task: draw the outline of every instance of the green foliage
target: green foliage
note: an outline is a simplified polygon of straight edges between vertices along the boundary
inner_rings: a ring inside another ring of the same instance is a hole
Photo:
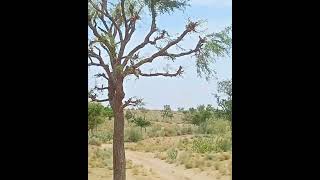
[[[99,103],[91,102],[89,102],[88,107],[88,130],[93,131],[93,129],[98,128],[96,127],[104,122],[104,106]]]
[[[128,128],[127,130],[126,128],[125,137],[125,141],[128,142],[137,142],[143,139],[143,137],[141,131],[140,131],[136,128]]]
[[[161,13],[159,14],[169,13],[169,14],[175,10],[184,10],[186,6],[190,5],[188,4],[189,0],[144,0],[145,5],[147,6],[152,13],[157,13],[155,14]]]
[[[178,112],[184,112],[184,108],[183,107],[179,107],[178,110]]]
[[[194,139],[192,143],[192,150],[195,152],[199,153],[216,152],[225,152],[231,150],[231,138],[228,136],[212,136],[214,137],[205,138],[207,137],[202,137]]]
[[[89,148],[88,158],[89,162],[89,166],[92,168],[98,167],[99,168],[112,167],[112,151],[111,147],[110,149],[92,148]]]
[[[173,113],[171,109],[170,105],[164,105],[164,108],[161,112],[161,117],[162,115],[163,119],[168,118],[172,119],[173,117]]]
[[[231,133],[231,125],[230,121],[228,121],[223,119],[219,119],[215,120],[211,119],[202,123],[198,126],[198,133],[203,134],[204,134],[223,135],[229,133]]]
[[[222,117],[227,119],[231,121],[232,119],[232,78],[231,80],[227,80],[219,82],[218,83],[218,93],[221,93],[219,94],[214,94],[215,97],[217,101],[218,105],[221,109],[221,110],[216,109],[216,113],[218,117]]]
[[[176,160],[176,159],[178,155],[178,151],[174,148],[171,148],[167,150],[167,155],[168,159],[172,161]]]
[[[91,145],[100,146],[102,144],[99,138],[93,137],[89,137],[88,140],[88,144]]]
[[[114,117],[114,114],[112,108],[109,106],[105,107],[104,108],[103,116],[108,117],[109,121],[110,120]]]
[[[207,107],[203,105],[201,105],[196,108],[198,109],[190,108],[188,112],[184,113],[184,117],[183,120],[186,121],[187,121],[195,125],[199,125],[204,122],[208,120],[213,117],[214,113],[214,110],[211,105],[207,105]]]
[[[138,126],[142,129],[143,128],[145,128],[151,125],[151,122],[146,120],[146,119],[145,117],[141,118],[143,117],[134,117],[132,122],[137,126]]]
[[[111,131],[97,131],[92,137],[96,138],[102,143],[108,143],[111,139],[112,141],[113,136],[113,132]]]
[[[218,56],[219,57],[223,57],[230,54],[232,46],[232,36],[231,38],[232,27],[230,26],[228,27],[227,27],[223,30],[217,33],[213,33],[206,36],[206,42],[201,52],[197,54],[196,55],[197,59],[196,62],[197,72],[200,77],[204,75],[207,80],[208,80],[216,73],[210,66],[211,62],[215,62]]]

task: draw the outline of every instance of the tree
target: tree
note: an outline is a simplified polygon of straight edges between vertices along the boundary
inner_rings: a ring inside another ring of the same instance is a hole
[[[178,112],[184,112],[184,108],[183,107],[179,107],[178,110]]]
[[[146,119],[145,117],[141,118],[143,117],[136,117],[138,118],[134,118],[133,121],[135,124],[135,125],[140,127],[141,128],[141,132],[142,132],[142,128],[145,128],[145,133],[146,131],[146,127],[150,126],[151,124],[151,122],[146,120]]]
[[[98,125],[102,124],[104,121],[104,106],[99,103],[91,102],[89,102],[88,105],[88,131],[92,133],[93,135],[94,129],[96,129]]]
[[[143,77],[153,77],[157,76],[170,77],[182,76],[183,70],[181,65],[174,73],[167,70],[164,72],[144,72],[143,67],[156,61],[161,61],[165,58],[175,61],[178,57],[190,56],[194,55],[196,58],[197,71],[200,76],[205,75],[208,79],[214,71],[210,67],[210,63],[218,56],[222,56],[228,53],[229,48],[231,44],[231,39],[227,36],[231,29],[230,27],[225,30],[217,33],[199,35],[199,39],[194,45],[194,49],[186,50],[178,45],[183,39],[192,34],[199,33],[198,28],[202,21],[188,21],[183,31],[176,37],[172,37],[165,29],[160,29],[157,25],[157,18],[163,14],[185,9],[189,0],[117,0],[110,1],[104,0],[89,0],[88,13],[88,27],[89,31],[88,50],[88,66],[92,67],[96,67],[100,70],[94,77],[104,80],[105,84],[97,86],[89,91],[88,95],[91,100],[99,102],[103,102],[108,101],[114,113],[113,159],[113,178],[116,180],[125,180],[126,175],[125,170],[124,129],[124,109],[129,106],[142,104],[142,99],[131,97],[124,101],[125,95],[123,87],[124,79],[130,76]],[[149,30],[145,36],[143,41],[133,48],[129,49],[128,44],[132,39],[136,30],[137,23],[140,22],[144,15],[150,13],[151,23]],[[142,55],[142,51],[146,46],[152,46],[157,50],[150,55]],[[102,99],[98,97],[97,91],[103,91],[108,90],[108,97]],[[172,51],[173,47],[181,47],[176,51]]]
[[[184,113],[184,117],[183,120],[186,121],[190,122],[190,123],[195,125],[199,125],[205,122],[211,118],[213,117],[214,110],[212,106],[210,105],[204,106],[206,105],[199,105],[196,109],[194,108],[190,108],[188,112]]]
[[[114,116],[112,109],[110,106],[106,106],[108,107],[104,107],[104,108],[103,114],[106,118],[107,116],[110,121]]]
[[[230,80],[226,80],[219,82],[218,83],[218,90],[217,90],[219,94],[214,94],[215,97],[219,107],[221,108],[221,111],[217,110],[218,115],[223,116],[229,120],[231,121],[232,119],[232,79]]]
[[[161,115],[163,118],[163,119],[168,118],[172,119],[173,117],[173,113],[171,109],[170,105],[164,105],[164,109],[162,110]]]

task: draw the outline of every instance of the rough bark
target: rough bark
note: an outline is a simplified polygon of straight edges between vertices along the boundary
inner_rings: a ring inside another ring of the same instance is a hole
[[[112,101],[111,105],[114,113],[114,126],[113,145],[113,179],[116,180],[125,180],[126,178],[126,163],[125,159],[124,138],[124,114],[122,101],[124,97],[123,85],[123,81],[122,79],[118,79],[117,83],[113,86],[111,86],[111,90],[113,90],[113,92],[109,92],[109,96],[112,96]]]

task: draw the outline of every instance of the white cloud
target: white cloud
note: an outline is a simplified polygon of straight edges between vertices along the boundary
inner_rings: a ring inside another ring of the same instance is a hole
[[[191,0],[191,5],[200,6],[214,7],[218,8],[227,7],[231,7],[232,5],[232,0]]]

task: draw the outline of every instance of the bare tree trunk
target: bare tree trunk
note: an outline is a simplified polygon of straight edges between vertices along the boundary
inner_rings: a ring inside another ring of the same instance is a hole
[[[113,146],[113,179],[116,180],[125,180],[126,178],[126,168],[125,170],[126,164],[125,158],[124,139],[124,114],[122,101],[124,97],[123,86],[122,82],[118,82],[115,86],[115,91],[112,102],[112,106],[114,114],[114,125]]]

